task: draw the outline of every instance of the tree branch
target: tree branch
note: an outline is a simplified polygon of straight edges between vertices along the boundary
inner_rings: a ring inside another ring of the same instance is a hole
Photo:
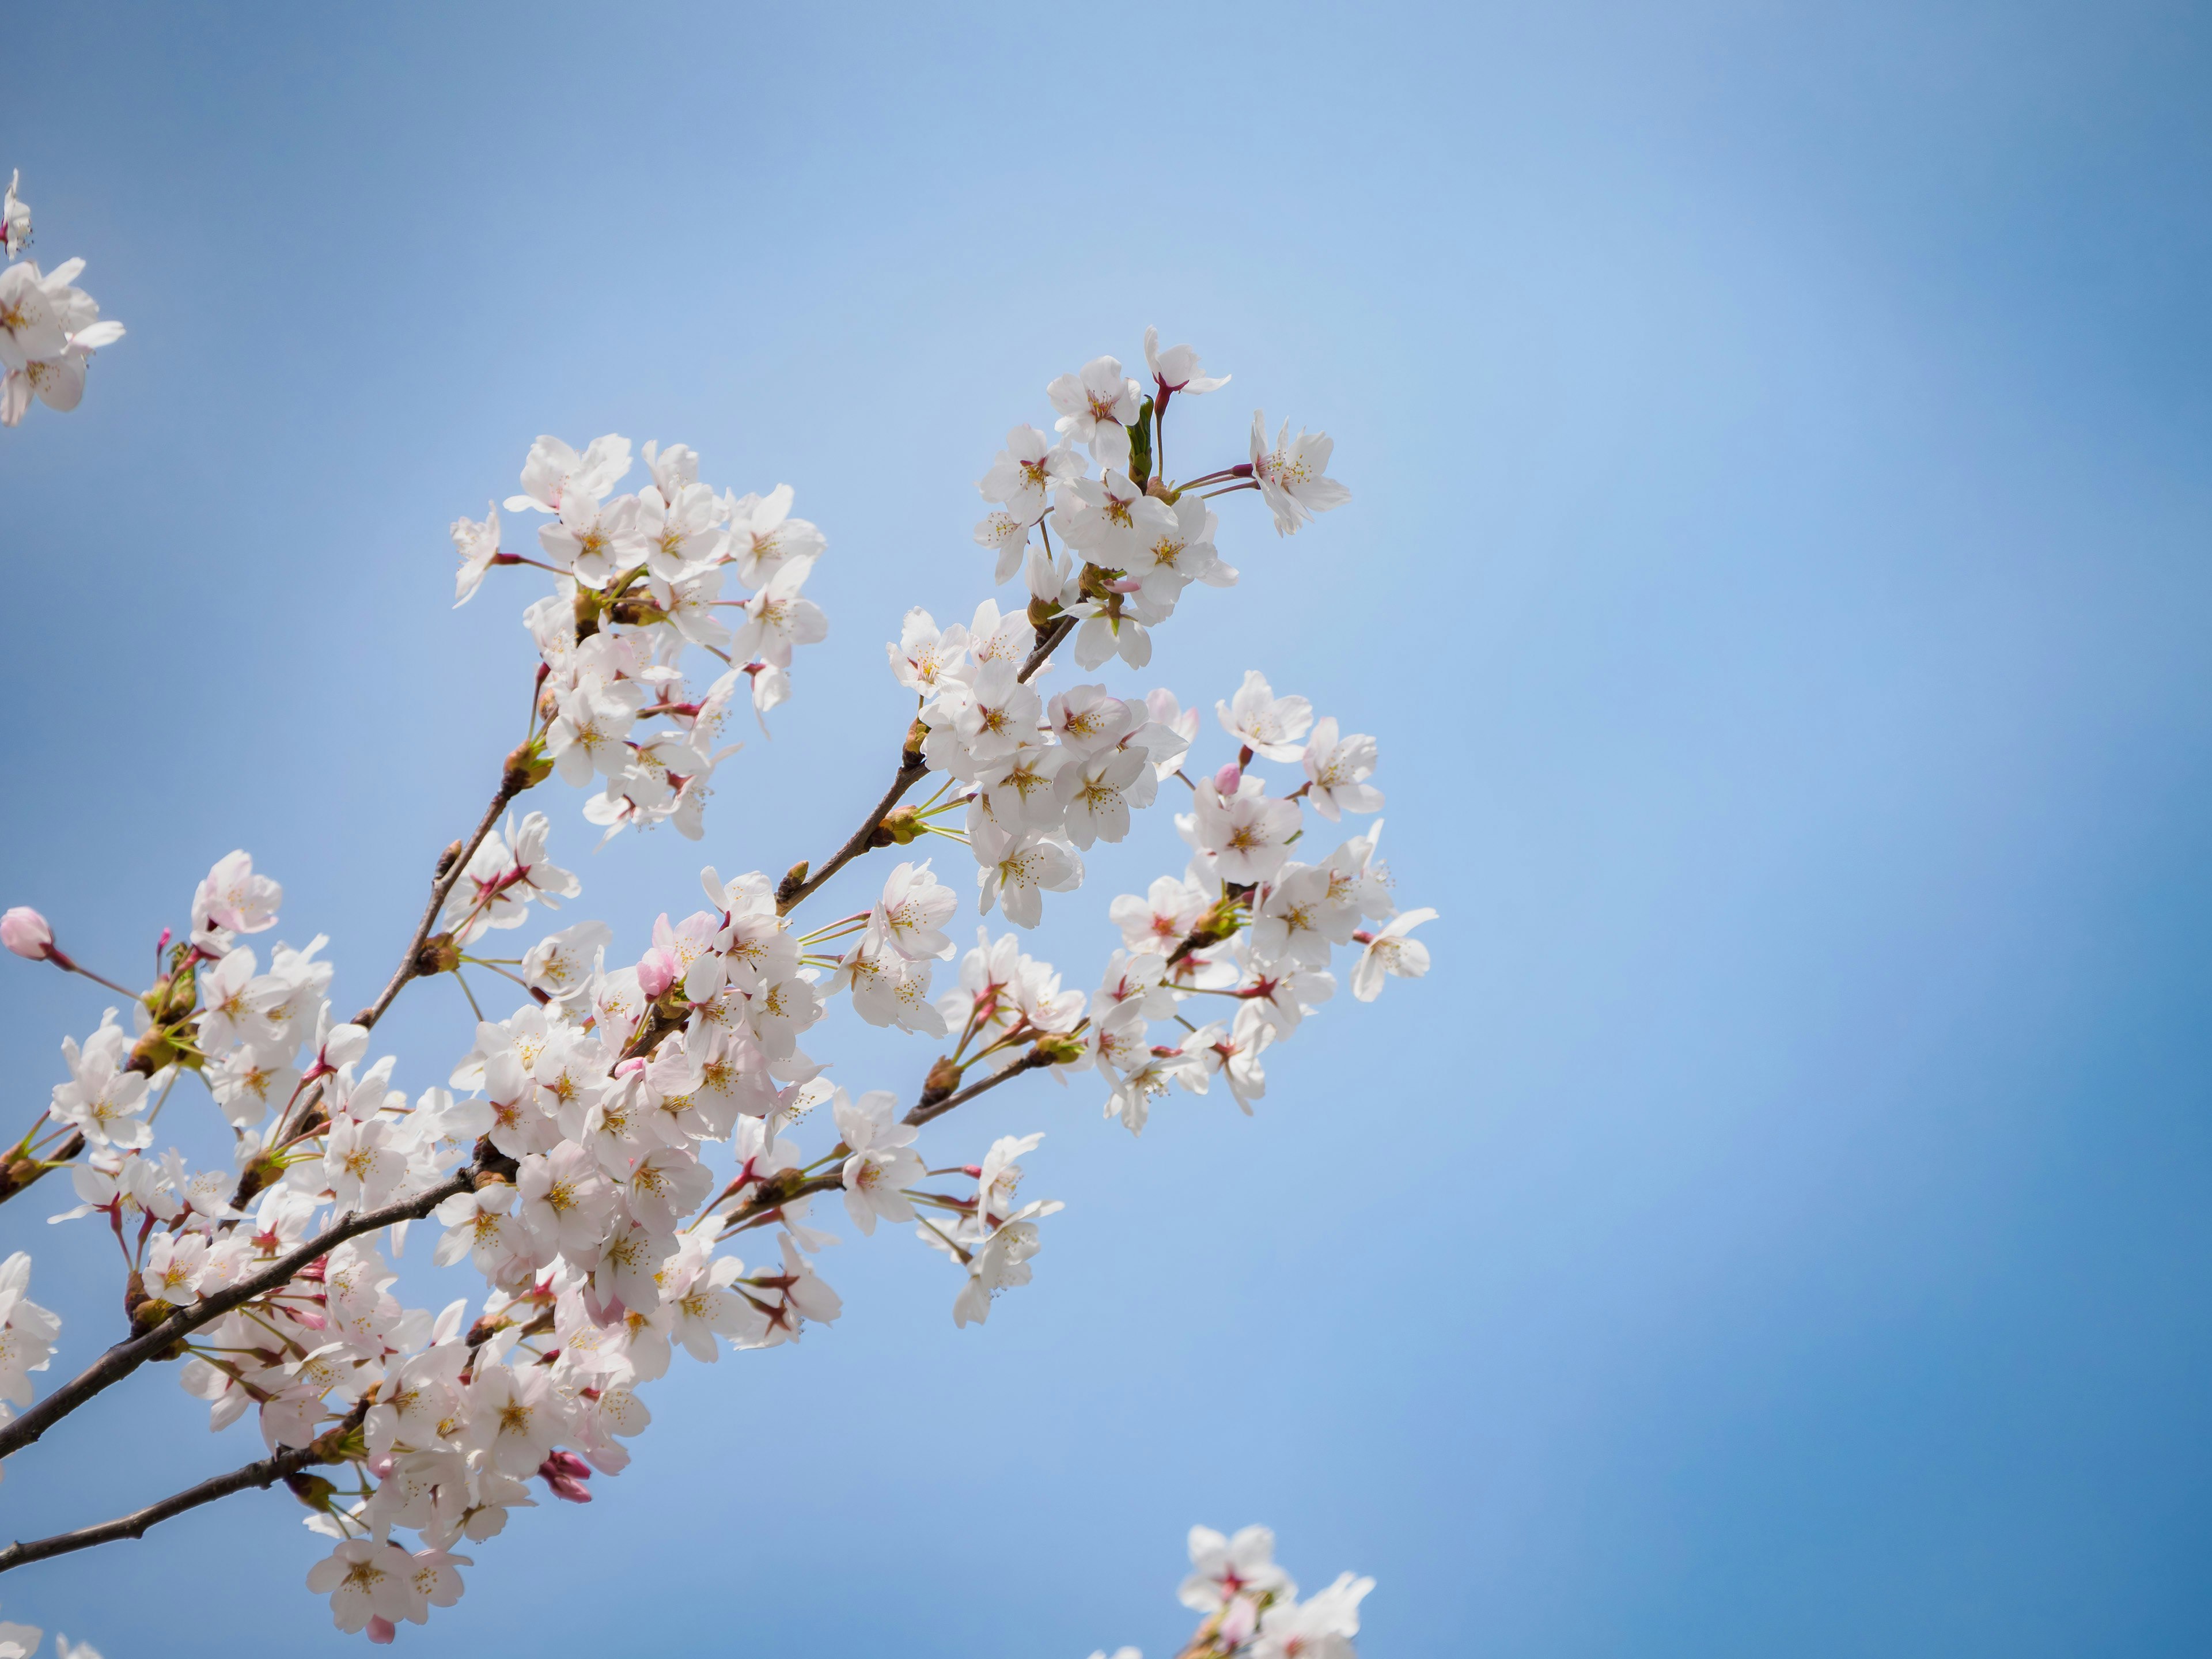
[[[353,1023],[372,1028],[407,983],[421,974],[420,955],[446,902],[474,854],[509,804],[530,785],[514,757],[509,757],[500,787],[475,830],[434,878],[429,902],[393,975],[374,1003],[356,1014]]]
[[[900,766],[890,788],[862,824],[817,872],[805,865],[796,866],[779,884],[776,894],[778,915],[786,915],[817,890],[847,864],[871,848],[877,830],[905,793],[928,769],[919,751],[918,740],[909,738],[916,745],[902,750]],[[1054,648],[1077,626],[1076,617],[1061,617],[1042,635],[1016,678],[1024,684],[1042,666]]]
[[[818,889],[848,863],[868,849],[877,830],[898,801],[928,770],[926,763],[917,749],[902,749],[899,768],[888,791],[847,842],[816,873],[805,874],[806,866],[799,866],[780,883],[776,896],[778,915],[786,915]]]
[[[82,1152],[87,1143],[82,1133],[77,1131],[45,1155],[26,1152],[23,1156],[9,1159],[0,1166],[0,1204],[24,1191],[53,1170],[64,1167]],[[38,1124],[34,1123],[31,1134],[37,1133]],[[31,1136],[27,1134],[23,1144],[27,1146]]]
[[[526,757],[526,743],[507,757],[500,786],[474,831],[465,842],[454,843],[435,870],[429,902],[390,981],[374,1003],[357,1012],[352,1023],[372,1029],[408,982],[422,975],[422,955],[438,916],[473,855],[507,806],[532,784]],[[291,1137],[296,1124],[305,1124],[326,1086],[319,1079],[286,1109],[270,1144],[282,1145]],[[234,1206],[243,1206],[258,1188],[258,1178],[251,1169],[241,1178],[230,1200]]]
[[[289,1449],[205,1481],[135,1512],[103,1523],[27,1542],[18,1540],[0,1551],[0,1572],[50,1558],[125,1539],[139,1539],[156,1523],[249,1487],[266,1488],[314,1464],[339,1461],[326,1455],[323,1440],[306,1447]]]
[[[179,1340],[260,1295],[286,1284],[303,1267],[349,1239],[398,1222],[424,1217],[447,1198],[473,1188],[474,1165],[463,1168],[427,1192],[368,1213],[347,1215],[255,1274],[174,1312],[142,1334],[115,1344],[78,1376],[0,1428],[0,1459],[37,1441],[47,1429],[148,1361],[163,1356]],[[479,1143],[479,1160],[488,1143]]]
[[[1013,1064],[940,1100],[930,1101],[926,1097],[907,1114],[903,1121],[908,1126],[921,1126],[1024,1073],[1048,1066],[1052,1062],[1034,1047]]]
[[[1025,683],[1042,668],[1052,652],[1078,626],[1078,618],[1064,615],[1054,623],[1049,630],[1042,635],[1017,677],[1018,682]]]

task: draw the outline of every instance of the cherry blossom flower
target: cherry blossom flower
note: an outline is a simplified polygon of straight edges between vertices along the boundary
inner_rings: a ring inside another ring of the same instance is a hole
[[[202,883],[192,905],[193,927],[196,936],[212,927],[234,933],[258,933],[275,925],[283,895],[282,886],[270,878],[255,873],[250,854],[238,849],[219,860]]]
[[[919,1130],[896,1121],[898,1097],[885,1091],[869,1091],[854,1103],[840,1089],[832,1100],[834,1115],[842,1142],[851,1150],[841,1170],[846,1208],[863,1234],[872,1234],[878,1218],[902,1222],[914,1219],[915,1207],[900,1189],[920,1182],[926,1170],[921,1159],[910,1147]]]
[[[32,220],[29,208],[20,198],[21,172],[17,169],[13,171],[3,197],[0,197],[0,252],[11,259],[19,257],[31,237]]]
[[[608,434],[592,441],[580,456],[562,440],[548,435],[538,436],[526,457],[521,474],[522,493],[508,497],[502,505],[509,511],[537,510],[558,515],[566,500],[577,495],[596,501],[604,498],[629,471],[632,448],[628,439]]]
[[[1055,428],[1072,442],[1087,444],[1092,459],[1104,466],[1127,472],[1129,463],[1128,425],[1139,416],[1142,391],[1135,381],[1124,376],[1119,359],[1103,355],[1086,364],[1079,373],[1058,376],[1047,386],[1047,395],[1060,416]]]
[[[496,504],[488,504],[486,520],[479,522],[463,517],[453,520],[450,532],[460,563],[456,576],[454,609],[466,603],[477,592],[483,578],[500,553],[501,531]]]
[[[1293,533],[1311,516],[1344,504],[1352,496],[1347,486],[1325,475],[1334,442],[1324,434],[1308,434],[1302,430],[1293,441],[1285,421],[1272,449],[1267,443],[1264,415],[1255,410],[1251,430],[1250,466],[1279,534]]]
[[[1149,325],[1145,335],[1146,360],[1160,394],[1181,392],[1196,395],[1214,390],[1228,383],[1231,376],[1206,377],[1199,374],[1199,356],[1194,349],[1186,343],[1159,349],[1158,328]]]
[[[979,884],[986,913],[997,903],[1010,921],[1024,927],[1035,927],[1042,919],[1042,893],[1046,890],[1064,891],[1080,884],[1083,865],[1071,848],[1048,836],[1017,836],[987,824],[975,832],[975,843],[979,857]]]
[[[1304,753],[1302,743],[1313,722],[1311,705],[1303,696],[1275,696],[1265,675],[1256,670],[1248,670],[1237,693],[1227,702],[1217,702],[1217,714],[1223,729],[1263,758],[1283,762],[1299,761]]]
[[[1242,1528],[1231,1538],[1204,1526],[1194,1526],[1188,1534],[1188,1548],[1193,1571],[1178,1590],[1178,1599],[1187,1607],[1200,1612],[1218,1612],[1237,1595],[1249,1593],[1294,1597],[1296,1584],[1273,1560],[1274,1534],[1261,1524]]]
[[[1061,484],[1085,474],[1085,465],[1067,441],[1054,445],[1039,428],[1022,423],[1009,429],[1006,445],[976,488],[986,501],[1004,505],[1010,518],[1025,527],[1043,516],[1050,494]]]
[[[1378,997],[1386,976],[1417,978],[1425,975],[1431,964],[1430,952],[1425,944],[1410,937],[1411,929],[1438,915],[1434,909],[1425,908],[1399,913],[1377,933],[1363,939],[1365,948],[1353,973],[1352,985],[1355,999],[1370,1003]]]
[[[378,1618],[388,1623],[407,1618],[411,1604],[413,1560],[406,1551],[393,1544],[363,1538],[342,1540],[330,1555],[310,1570],[306,1583],[311,1592],[331,1596],[333,1622],[342,1632],[360,1632]]]

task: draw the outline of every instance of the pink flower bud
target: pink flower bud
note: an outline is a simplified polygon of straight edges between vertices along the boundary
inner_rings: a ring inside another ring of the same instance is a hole
[[[28,907],[20,906],[8,909],[0,918],[0,940],[9,951],[33,961],[46,960],[52,954],[53,936],[49,924],[40,913]]]
[[[582,1459],[567,1452],[555,1451],[548,1455],[537,1472],[546,1480],[554,1495],[568,1501],[581,1504],[592,1501],[592,1495],[586,1483],[592,1471]]]
[[[1234,761],[1223,764],[1213,778],[1213,787],[1224,799],[1235,796],[1241,784],[1242,771],[1238,763]]]
[[[636,969],[642,992],[649,999],[657,999],[670,988],[676,978],[676,965],[672,954],[659,949],[650,950],[641,958]]]
[[[1255,1633],[1258,1623],[1258,1605],[1252,1598],[1241,1595],[1235,1597],[1224,1612],[1217,1639],[1232,1648],[1244,1644]]]
[[[374,1644],[391,1644],[396,1638],[396,1626],[393,1621],[380,1615],[372,1614],[365,1629],[368,1638]]]

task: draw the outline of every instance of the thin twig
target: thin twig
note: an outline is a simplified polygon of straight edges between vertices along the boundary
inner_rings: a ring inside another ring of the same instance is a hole
[[[902,797],[929,769],[917,750],[902,749],[899,768],[889,789],[859,829],[818,870],[812,870],[795,883],[788,874],[777,890],[777,914],[787,915],[814,893],[846,865],[871,848],[877,830]],[[1076,627],[1078,618],[1060,617],[1041,639],[1017,676],[1018,682],[1026,682],[1042,666],[1053,649]]]
[[[793,885],[786,877],[787,891],[780,887],[777,900],[778,915],[786,915],[821,887],[842,867],[869,848],[876,830],[901,799],[927,772],[927,766],[918,751],[902,750],[899,769],[889,789],[853,836],[823,866]]]
[[[372,1028],[406,984],[422,973],[420,955],[447,899],[474,854],[507,807],[522,792],[511,766],[478,825],[434,883],[429,902],[392,979],[374,1003],[356,1015],[354,1024]]]
[[[1078,625],[1078,617],[1064,616],[1054,623],[1050,630],[1044,634],[1025,662],[1017,678],[1018,682],[1025,683],[1041,669],[1054,650]]]
[[[156,1523],[246,1488],[266,1488],[313,1464],[337,1462],[319,1442],[307,1447],[288,1449],[205,1481],[135,1512],[103,1523],[27,1542],[19,1540],[0,1550],[0,1572],[43,1559],[125,1539],[137,1539]]]
[[[939,1101],[920,1103],[907,1114],[903,1121],[911,1126],[921,1126],[1023,1073],[1050,1065],[1050,1060],[1034,1048],[1012,1065]]]
[[[510,757],[494,798],[472,834],[434,876],[429,902],[390,981],[374,1002],[356,1014],[352,1024],[372,1028],[409,981],[422,974],[421,954],[438,917],[474,854],[507,805],[530,785],[515,756]],[[280,1118],[271,1145],[284,1144],[291,1138],[295,1123],[305,1123],[321,1097],[325,1085],[321,1079],[299,1093]],[[234,1206],[241,1205],[252,1195],[243,1177],[232,1199]]]

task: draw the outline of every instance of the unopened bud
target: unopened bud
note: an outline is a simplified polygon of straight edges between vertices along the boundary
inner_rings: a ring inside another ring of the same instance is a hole
[[[553,763],[544,756],[542,738],[532,738],[516,746],[505,759],[501,790],[510,797],[519,794],[543,781],[553,771]]]
[[[328,1479],[301,1472],[295,1472],[284,1476],[284,1485],[306,1507],[320,1511],[330,1510],[337,1489]]]
[[[192,1012],[198,1002],[196,971],[188,967],[179,971],[170,979],[166,997],[155,1018],[172,1023],[180,1020]]]
[[[908,845],[926,831],[915,806],[905,805],[896,809],[883,818],[870,839],[877,845]],[[881,842],[875,842],[876,833],[884,837]]]
[[[934,1063],[927,1075],[921,1097],[922,1103],[928,1104],[947,1097],[959,1088],[963,1075],[962,1068],[948,1056],[940,1056]]]
[[[133,1046],[126,1066],[128,1070],[150,1078],[177,1059],[179,1051],[162,1027],[155,1026],[143,1035]]]
[[[52,928],[40,913],[27,906],[9,908],[0,918],[0,940],[10,952],[33,961],[45,960],[54,955]]]
[[[461,959],[461,948],[451,933],[441,933],[426,939],[416,953],[415,965],[416,973],[425,975],[457,971]]]
[[[442,878],[452,867],[462,851],[463,842],[458,838],[449,843],[441,852],[434,866],[434,877]]]
[[[1080,1038],[1070,1036],[1057,1035],[1041,1037],[1033,1046],[1031,1053],[1040,1065],[1067,1065],[1081,1060],[1085,1053],[1085,1045]]]
[[[779,883],[775,895],[776,902],[780,908],[794,902],[806,881],[810,867],[809,861],[802,860],[791,867]]]
[[[589,1465],[572,1453],[555,1451],[546,1457],[537,1471],[544,1479],[554,1495],[570,1502],[589,1503],[592,1496],[586,1484],[592,1472]]]
[[[1241,786],[1242,769],[1237,762],[1224,763],[1215,775],[1212,782],[1215,790],[1224,799],[1235,796]]]
[[[638,963],[636,969],[641,990],[647,999],[658,999],[668,990],[676,980],[676,966],[672,955],[658,948],[647,951]]]

